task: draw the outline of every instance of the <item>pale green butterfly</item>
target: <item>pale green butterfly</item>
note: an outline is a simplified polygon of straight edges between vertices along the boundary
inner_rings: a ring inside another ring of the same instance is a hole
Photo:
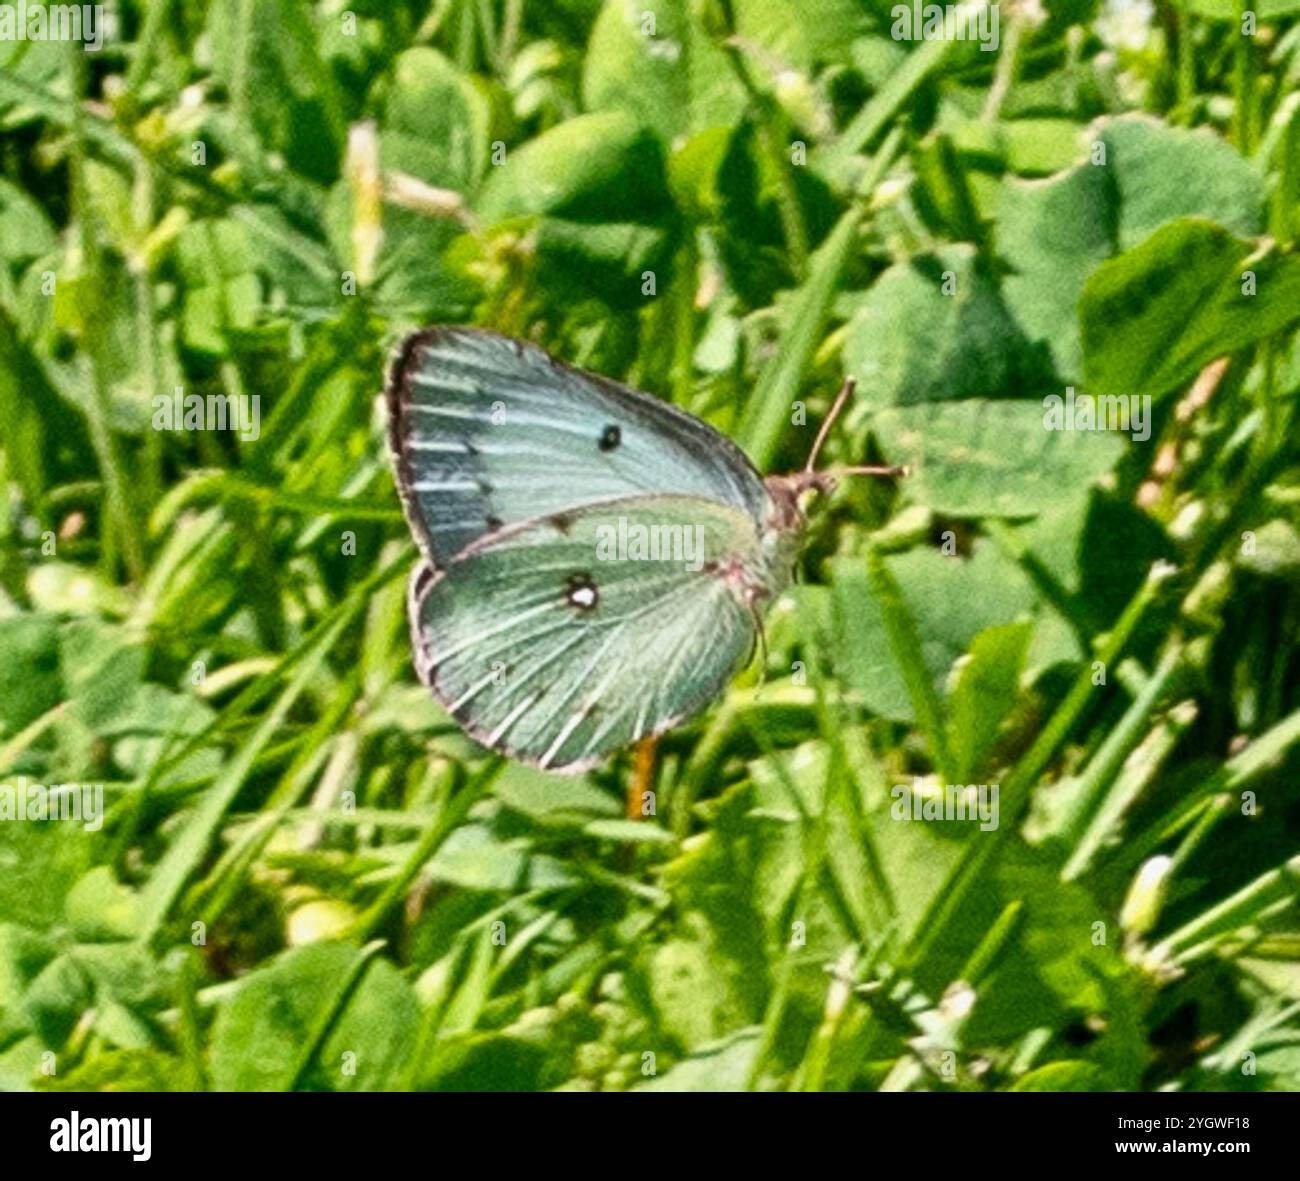
[[[475,328],[433,327],[406,338],[392,364],[387,389],[390,449],[405,513],[423,558],[411,575],[408,603],[415,668],[438,701],[479,743],[552,771],[581,772],[624,745],[661,733],[698,712],[716,697],[762,635],[762,609],[789,584],[805,525],[800,497],[810,489],[829,491],[840,473],[900,474],[901,468],[847,468],[836,474],[813,471],[816,453],[853,383],[848,381],[822,426],[804,471],[764,481],[738,446],[703,422],[658,399],[559,362],[534,345]]]

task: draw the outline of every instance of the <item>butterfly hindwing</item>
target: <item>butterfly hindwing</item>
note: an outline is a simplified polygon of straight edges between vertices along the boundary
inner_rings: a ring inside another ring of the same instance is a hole
[[[392,365],[388,389],[389,437],[400,491],[412,529],[426,557],[439,567],[479,537],[512,525],[600,501],[639,494],[672,493],[703,497],[756,519],[765,505],[762,481],[741,450],[711,427],[658,399],[559,363],[536,346],[482,330],[436,326],[409,337]]]
[[[575,771],[594,764],[614,749],[661,731],[703,708],[721,689],[755,642],[753,614],[725,573],[756,558],[758,541],[754,522],[737,510],[697,496],[630,497],[557,513],[485,536],[436,572],[423,564],[412,579],[410,609],[417,670],[442,704],[469,732],[488,746],[549,769]]]

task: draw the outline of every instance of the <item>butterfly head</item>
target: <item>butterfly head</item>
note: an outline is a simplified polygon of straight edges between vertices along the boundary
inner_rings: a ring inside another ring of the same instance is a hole
[[[827,494],[833,490],[837,482],[837,477],[829,471],[820,472],[802,471],[782,476],[768,477],[764,482],[771,504],[766,523],[769,529],[784,532],[801,532],[805,525],[807,512],[813,493]]]
[[[822,446],[833,424],[856,387],[855,379],[848,377],[842,387],[820,427],[803,470],[786,476],[770,477],[765,482],[773,507],[768,526],[784,532],[800,533],[806,522],[806,509],[811,493],[830,494],[844,476],[867,475],[882,477],[895,477],[907,474],[908,468],[901,466],[849,466],[816,470],[815,465]]]

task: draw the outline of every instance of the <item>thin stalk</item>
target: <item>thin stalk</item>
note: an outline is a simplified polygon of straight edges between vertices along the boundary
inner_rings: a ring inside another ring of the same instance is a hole
[[[930,671],[922,656],[922,647],[914,618],[897,583],[879,551],[873,547],[866,556],[869,583],[880,609],[883,625],[896,663],[903,676],[918,725],[929,745],[932,764],[944,782],[952,782],[953,758],[939,700]]]
[[[1018,67],[1025,23],[1020,9],[1014,9],[1007,23],[1006,31],[994,76],[982,112],[982,119],[988,123],[995,123],[1000,115],[1002,106],[1015,80]]]
[[[904,964],[913,967],[926,957],[954,915],[960,912],[988,862],[1008,832],[1014,831],[1029,801],[1030,792],[1094,699],[1095,689],[1090,665],[1084,664],[1068,694],[1030,748],[1015,765],[1002,788],[1000,826],[980,840],[970,843],[927,909],[904,956]],[[1114,666],[1143,619],[1157,600],[1160,587],[1167,577],[1169,569],[1157,563],[1142,584],[1103,643],[1097,657],[1108,667]]]
[[[358,939],[368,939],[386,918],[390,910],[403,898],[423,867],[447,838],[464,820],[473,806],[485,793],[491,781],[503,766],[502,761],[495,758],[458,791],[453,793],[450,781],[437,806],[437,814],[401,868],[379,897],[355,922],[349,934]]]
[[[83,102],[87,81],[85,55],[80,43],[67,43],[68,81],[73,98],[69,158],[71,202],[90,289],[84,319],[86,344],[90,359],[92,395],[86,412],[91,442],[104,481],[107,519],[113,527],[105,529],[101,566],[110,574],[115,554],[112,537],[120,544],[123,563],[132,582],[142,579],[145,568],[143,533],[135,511],[128,478],[111,429],[102,300],[107,287],[92,218],[86,178],[87,147]]]
[[[749,99],[760,146],[776,179],[777,189],[777,206],[791,266],[797,282],[803,279],[807,266],[809,249],[802,211],[789,157],[790,141],[783,115],[775,101],[758,87],[743,57],[743,51],[733,38],[729,38],[724,47],[729,61]]]
[[[1129,757],[1079,840],[1062,870],[1062,880],[1073,880],[1083,875],[1090,867],[1105,841],[1118,831],[1121,821],[1132,805],[1150,785],[1181,738],[1197,716],[1197,707],[1193,701],[1186,701],[1173,708]]]
[[[1196,71],[1194,51],[1193,15],[1185,9],[1176,8],[1172,10],[1173,19],[1177,22],[1177,87],[1178,101],[1173,113],[1177,122],[1191,125],[1196,94]]]
[[[1154,947],[1148,957],[1153,962],[1176,961],[1183,964],[1209,953],[1216,945],[1242,928],[1255,922],[1280,904],[1292,905],[1300,887],[1300,856],[1295,856],[1280,866],[1259,876],[1240,890],[1176,930]]]
[[[1118,724],[1105,738],[1088,764],[1074,792],[1070,809],[1059,827],[1060,835],[1068,846],[1075,846],[1080,842],[1088,820],[1098,809],[1099,802],[1116,782],[1125,760],[1137,746],[1155,708],[1179,669],[1184,653],[1184,646],[1177,641],[1168,646],[1157,667],[1134,698]],[[1067,863],[1068,870],[1073,861]]]
[[[1232,39],[1234,48],[1234,86],[1236,102],[1235,121],[1237,147],[1243,156],[1250,156],[1254,151],[1257,135],[1258,67],[1255,58],[1253,37],[1242,35],[1241,30],[1242,19],[1248,6],[1247,0],[1236,0],[1237,29]]]

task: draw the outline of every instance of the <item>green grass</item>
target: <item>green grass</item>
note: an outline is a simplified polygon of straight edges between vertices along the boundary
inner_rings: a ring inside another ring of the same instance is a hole
[[[0,818],[0,1089],[282,1089],[1300,1090],[1300,453],[1295,418],[1300,385],[1300,0],[1272,0],[1250,38],[1210,0],[1169,0],[1144,38],[1123,41],[1090,0],[1043,0],[1044,20],[1003,11],[1000,45],[895,41],[885,0],[373,1],[122,0],[120,35],[96,55],[62,43],[0,42],[0,784],[102,784],[103,825]],[[905,481],[841,487],[815,517],[798,584],[768,614],[768,667],[746,669],[710,711],[658,743],[652,814],[627,819],[634,755],[573,780],[494,759],[466,737],[414,680],[403,585],[415,557],[384,456],[380,392],[387,353],[412,328],[464,321],[535,340],[566,359],[670,398],[738,440],[766,473],[797,468],[846,372],[860,391],[828,445],[830,461],[909,463]],[[259,397],[259,434],[153,429],[154,401],[175,391]],[[1150,433],[1045,430],[1045,396],[1147,397]],[[898,789],[918,779],[998,786],[998,823],[914,817]]]

